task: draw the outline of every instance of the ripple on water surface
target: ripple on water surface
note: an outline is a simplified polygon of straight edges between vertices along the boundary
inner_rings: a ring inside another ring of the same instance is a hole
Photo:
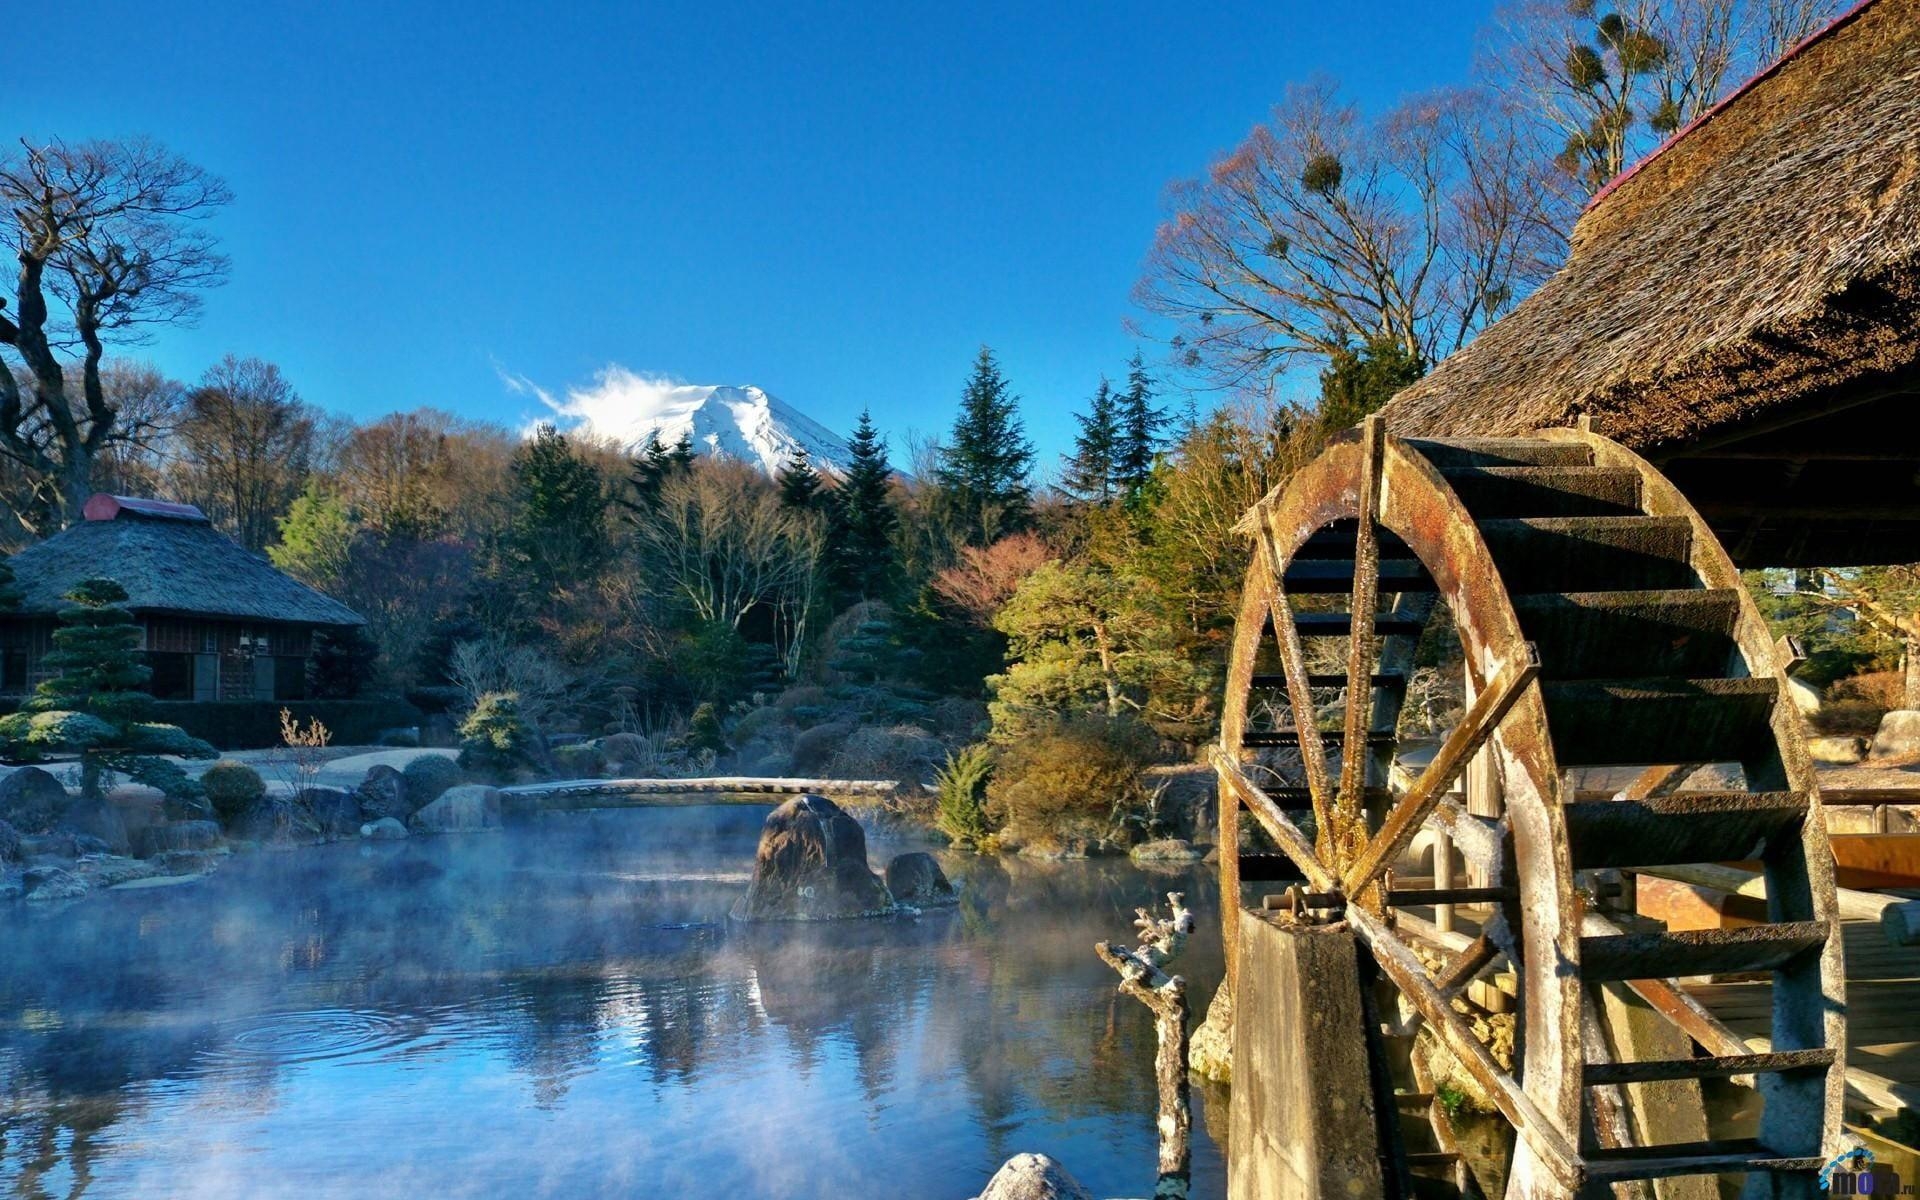
[[[365,1010],[325,1009],[321,1010],[268,1012],[232,1020],[218,1027],[220,1044],[201,1053],[200,1060],[210,1066],[253,1066],[265,1063],[291,1065],[377,1054],[397,1048],[423,1034],[426,1024],[420,1019]]]

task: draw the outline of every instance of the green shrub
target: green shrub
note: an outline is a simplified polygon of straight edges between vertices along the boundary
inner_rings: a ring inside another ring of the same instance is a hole
[[[558,774],[564,778],[592,778],[602,776],[606,770],[606,761],[600,749],[591,743],[557,746],[552,752]]]
[[[480,695],[473,709],[459,726],[460,743],[459,766],[468,773],[491,780],[506,780],[517,770],[531,764],[533,759],[533,735],[520,716],[517,696],[508,691]]]
[[[597,742],[598,748],[611,769],[615,769],[624,775],[630,776],[646,770],[652,763],[655,757],[652,745],[646,738],[634,733],[623,732],[606,736]]]
[[[1144,770],[1156,760],[1157,740],[1150,729],[1132,719],[1086,714],[1047,721],[1031,734],[1004,746],[987,790],[989,816],[1021,842],[1048,845],[1075,839],[1095,840],[1115,835],[1122,823],[1145,806]]]
[[[729,748],[717,708],[712,702],[703,702],[695,710],[691,718],[685,744],[688,749],[712,751],[716,755],[725,753]]]
[[[956,844],[965,847],[973,847],[992,830],[986,811],[986,789],[994,769],[994,754],[991,746],[983,742],[965,747],[949,755],[944,765],[935,772],[937,799],[935,821],[937,828]]]
[[[459,767],[452,759],[436,753],[423,755],[412,760],[402,769],[403,785],[408,803],[417,809],[430,803],[452,787],[460,783],[463,776]]]
[[[248,809],[265,794],[264,782],[258,772],[247,764],[232,760],[221,760],[211,765],[201,776],[200,785],[222,823],[229,824]]]

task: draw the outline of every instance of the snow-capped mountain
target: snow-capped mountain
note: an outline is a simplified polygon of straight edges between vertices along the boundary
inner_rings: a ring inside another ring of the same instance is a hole
[[[816,470],[843,473],[852,455],[845,440],[759,387],[694,385],[643,377],[616,366],[601,371],[590,389],[570,391],[563,401],[550,402],[561,416],[573,418],[581,432],[614,441],[628,449],[643,445],[650,434],[669,448],[690,432],[696,451],[755,464],[771,477],[803,448]]]

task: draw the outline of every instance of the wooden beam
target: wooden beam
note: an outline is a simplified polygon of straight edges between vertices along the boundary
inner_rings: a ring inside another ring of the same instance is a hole
[[[1487,743],[1525,689],[1537,677],[1540,667],[1537,648],[1528,642],[1524,661],[1507,664],[1477,697],[1411,788],[1400,798],[1358,859],[1346,867],[1344,878],[1347,894],[1357,895],[1376,880],[1412,840],[1475,755]]]
[[[1210,754],[1218,777],[1239,799],[1314,887],[1323,891],[1336,890],[1337,878],[1322,864],[1304,833],[1272,799],[1246,777],[1239,764],[1216,747]]]

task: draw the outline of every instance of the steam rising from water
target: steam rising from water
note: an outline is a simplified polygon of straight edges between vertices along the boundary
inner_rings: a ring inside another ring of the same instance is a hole
[[[1114,1002],[1111,973],[1091,954],[1092,941],[1126,934],[1134,906],[1175,885],[1209,897],[1204,880],[1155,879],[1122,864],[1044,865],[950,858],[968,900],[960,910],[909,922],[864,922],[815,927],[729,927],[723,915],[744,885],[763,808],[714,807],[571,815],[500,835],[333,847],[235,860],[211,879],[187,887],[96,896],[59,912],[11,909],[0,949],[0,1196],[587,1196],[636,1193],[759,1196],[968,1196],[1013,1151],[1053,1152],[1101,1194],[1144,1194],[1153,1179],[1151,1032],[1136,1005]],[[1218,1159],[1201,1135],[1196,1162],[1200,1193],[1219,1189]],[[1197,983],[1218,977],[1205,945],[1186,968]]]

